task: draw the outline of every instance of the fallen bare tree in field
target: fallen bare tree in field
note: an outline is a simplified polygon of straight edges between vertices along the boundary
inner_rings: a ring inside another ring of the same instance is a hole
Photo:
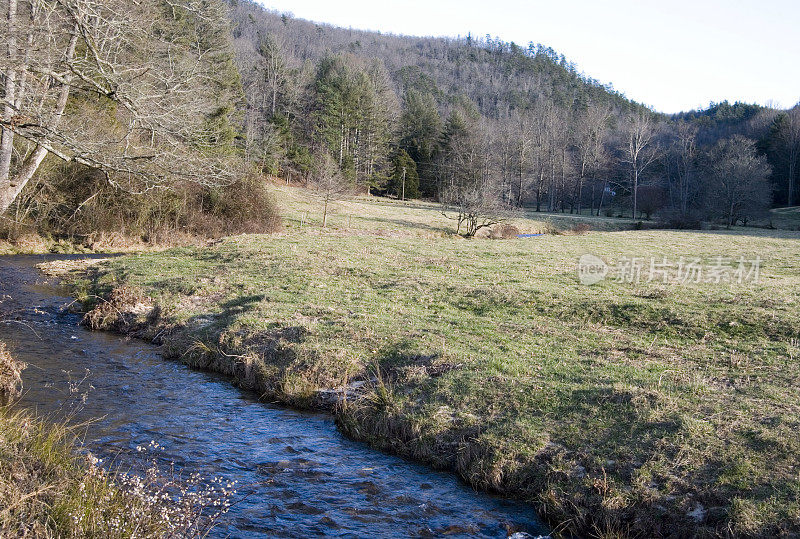
[[[235,161],[220,148],[229,148],[234,133],[227,119],[238,82],[230,51],[230,39],[223,6],[218,1],[174,0],[4,0],[3,6],[7,21],[0,31],[6,49],[0,59],[2,78],[2,104],[0,152],[0,214],[10,206],[49,154],[102,170],[113,184],[133,192],[169,186],[172,182],[197,182],[204,185],[228,184],[237,176]]]

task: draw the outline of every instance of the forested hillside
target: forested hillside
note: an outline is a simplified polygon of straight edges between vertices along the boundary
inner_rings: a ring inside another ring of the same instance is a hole
[[[4,3],[6,51],[2,66],[3,129],[0,157],[0,236],[11,239],[30,230],[82,239],[116,231],[150,241],[184,232],[203,236],[275,229],[278,214],[267,196],[265,178],[271,176],[313,187],[326,202],[354,191],[401,198],[425,197],[442,203],[461,219],[494,221],[518,208],[659,220],[669,227],[694,227],[709,221],[725,225],[770,223],[768,208],[799,204],[800,108],[782,111],[752,105],[723,103],[668,118],[579,73],[566,58],[544,45],[507,43],[497,39],[404,37],[325,26],[268,11],[251,0],[108,2],[80,0],[38,2],[18,0]]]
[[[770,206],[796,204],[798,129],[800,110],[779,111],[752,105],[722,103],[700,111],[668,117],[645,108],[580,73],[563,56],[543,45],[506,43],[498,39],[405,37],[326,26],[267,11],[248,0],[231,0],[234,43],[248,105],[245,116],[246,156],[266,173],[313,184],[319,183],[330,157],[342,175],[341,181],[380,193],[399,196],[404,182],[406,196],[419,194],[459,206],[479,206],[487,211],[525,205],[541,210],[634,215],[643,219],[658,214],[680,227],[708,219],[731,225],[763,217]],[[728,182],[733,170],[747,170]]]

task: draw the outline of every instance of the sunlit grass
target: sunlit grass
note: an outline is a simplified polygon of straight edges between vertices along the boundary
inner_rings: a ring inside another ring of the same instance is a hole
[[[436,203],[418,200],[401,201],[378,197],[359,196],[355,197],[344,197],[333,204],[329,214],[328,227],[335,229],[364,230],[391,235],[412,235],[426,237],[438,237],[455,233],[456,223],[441,212],[441,206]],[[567,231],[579,223],[587,223],[593,228],[599,230],[623,230],[631,227],[630,219],[598,217],[565,213],[542,213],[518,210],[508,212],[507,222],[519,228],[521,233],[538,233],[544,231],[550,224]],[[322,221],[322,204],[313,191],[301,188],[277,185],[272,188],[288,229],[320,226]]]

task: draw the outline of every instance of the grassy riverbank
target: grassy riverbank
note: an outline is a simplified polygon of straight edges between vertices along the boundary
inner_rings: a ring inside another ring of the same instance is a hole
[[[175,531],[172,525],[159,511],[161,504],[154,504],[130,491],[123,490],[115,485],[114,478],[99,468],[91,457],[83,456],[76,452],[77,430],[36,418],[28,414],[0,407],[0,537],[164,537]]]
[[[203,537],[213,522],[213,515],[219,508],[203,513],[216,500],[228,502],[215,491],[167,478],[154,466],[137,475],[106,471],[99,466],[100,461],[91,455],[80,451],[82,426],[71,426],[64,422],[53,422],[13,408],[6,402],[19,396],[23,365],[13,360],[0,341],[0,537],[68,538]]]
[[[314,203],[302,191],[285,190],[293,200],[285,234],[228,238],[214,245],[127,256],[104,262],[89,279],[76,281],[76,293],[96,308],[89,318],[95,327],[120,330],[163,342],[168,354],[195,366],[227,373],[272,399],[299,406],[325,405],[345,391],[353,397],[336,407],[337,419],[345,433],[379,447],[455,471],[475,486],[530,500],[556,529],[586,535],[768,535],[800,531],[800,303],[800,233],[752,230],[736,232],[606,231],[518,240],[465,240],[451,236],[435,208],[358,200],[352,212],[340,210],[328,231],[307,225]],[[608,279],[588,288],[577,282],[576,259],[588,252],[615,262],[626,256],[677,262],[699,257],[709,264],[717,257],[761,259],[759,282],[648,282],[645,273],[638,284]],[[536,231],[543,222],[521,215],[515,224],[523,231]]]

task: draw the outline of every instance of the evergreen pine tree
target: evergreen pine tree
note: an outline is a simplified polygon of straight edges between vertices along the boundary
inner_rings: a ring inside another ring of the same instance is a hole
[[[402,199],[412,199],[419,198],[420,194],[419,189],[419,179],[416,164],[409,154],[404,150],[400,148],[395,154],[392,160],[392,172],[391,181],[389,187],[389,192]]]

